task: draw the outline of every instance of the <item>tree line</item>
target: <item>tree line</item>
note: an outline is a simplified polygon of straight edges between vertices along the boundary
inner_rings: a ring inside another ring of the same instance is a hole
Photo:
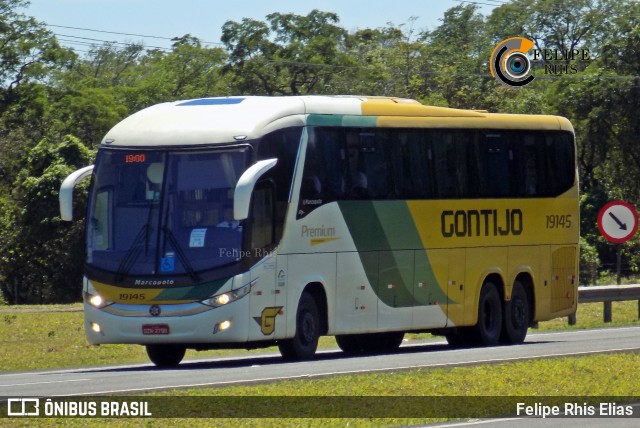
[[[594,283],[602,272],[615,266],[615,249],[600,237],[596,225],[597,212],[608,200],[621,199],[640,206],[640,152],[637,148],[640,125],[640,2],[632,0],[513,0],[494,9],[487,17],[480,14],[477,6],[469,1],[447,10],[436,29],[415,29],[415,17],[402,24],[347,32],[336,13],[314,10],[306,15],[273,12],[261,20],[228,21],[223,25],[220,47],[210,47],[189,33],[173,39],[170,51],[137,44],[96,43],[83,56],[64,46],[46,24],[24,14],[26,0],[0,0],[0,249],[0,299],[10,303],[46,303],[79,301],[84,253],[83,220],[68,224],[60,221],[57,200],[59,184],[68,173],[92,162],[102,136],[117,122],[132,113],[159,102],[211,96],[244,95],[363,94],[414,98],[425,104],[512,113],[555,114],[570,118],[576,131],[581,192],[581,283]],[[519,90],[509,89],[490,76],[488,62],[494,48],[501,40],[518,35],[534,41],[536,49],[589,50],[589,60],[565,59],[567,74],[544,75],[545,59],[533,63],[539,72],[533,83]],[[624,247],[625,274],[636,274],[640,260],[638,238]],[[78,218],[83,218],[85,186],[77,201]]]

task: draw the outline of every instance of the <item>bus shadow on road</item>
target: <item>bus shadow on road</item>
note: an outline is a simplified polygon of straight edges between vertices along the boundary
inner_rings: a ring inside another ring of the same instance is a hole
[[[336,348],[320,349],[316,354],[313,359],[304,361],[286,361],[278,353],[248,356],[242,355],[185,360],[177,367],[157,367],[152,364],[121,367],[101,368],[82,370],[84,372],[101,373],[111,373],[155,371],[184,371],[214,369],[231,369],[260,367],[291,364],[306,364],[323,361],[377,358],[401,354],[412,354],[457,351],[472,351],[488,348],[454,348],[444,342],[424,342],[403,344],[399,349],[393,352],[381,353],[347,354]],[[526,342],[517,346],[525,346],[535,344]]]

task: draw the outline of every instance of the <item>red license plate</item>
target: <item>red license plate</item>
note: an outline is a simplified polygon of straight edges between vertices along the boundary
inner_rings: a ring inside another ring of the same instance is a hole
[[[168,335],[170,331],[169,326],[166,324],[154,324],[152,325],[143,325],[142,327],[142,331],[143,335]]]

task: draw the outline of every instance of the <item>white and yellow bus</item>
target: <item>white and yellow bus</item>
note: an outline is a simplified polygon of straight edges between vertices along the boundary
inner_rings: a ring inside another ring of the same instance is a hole
[[[340,348],[347,353],[389,352],[398,348],[406,332],[431,332],[444,335],[452,346],[523,342],[530,324],[575,313],[577,302],[579,215],[574,133],[569,120],[553,116],[495,114],[427,106],[408,99],[346,96],[304,96],[300,97],[232,97],[199,99],[161,104],[141,111],[118,123],[102,141],[95,164],[75,172],[60,187],[61,218],[71,220],[73,187],[79,180],[92,175],[86,223],[87,261],[83,288],[86,335],[91,344],[123,343],[145,345],[151,361],[159,366],[175,366],[182,360],[186,349],[253,348],[276,344],[286,359],[308,359],[314,355],[320,335],[335,335]]]

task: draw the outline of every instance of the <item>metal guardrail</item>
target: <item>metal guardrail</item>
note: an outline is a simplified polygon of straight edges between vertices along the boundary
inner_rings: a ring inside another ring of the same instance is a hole
[[[640,320],[640,284],[630,284],[628,285],[614,285],[592,286],[582,286],[578,287],[578,303],[584,303],[603,302],[604,306],[603,315],[604,322],[612,322],[612,316],[611,301],[621,301],[638,300],[638,316]],[[569,325],[575,325],[576,321],[576,314],[569,316]]]

